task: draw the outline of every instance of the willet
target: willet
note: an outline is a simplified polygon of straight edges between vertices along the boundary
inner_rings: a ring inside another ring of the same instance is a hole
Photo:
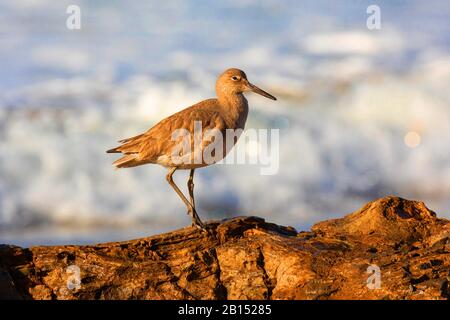
[[[244,129],[248,113],[248,102],[242,93],[252,91],[275,101],[276,98],[249,82],[245,73],[239,69],[231,68],[222,73],[216,81],[216,90],[217,98],[202,101],[172,115],[164,119],[144,133],[136,136],[119,141],[121,145],[106,152],[111,153],[121,153],[125,155],[112,164],[118,168],[134,167],[145,164],[158,164],[170,169],[166,177],[168,182],[185,204],[192,219],[192,224],[204,230],[204,226],[196,211],[194,197],[194,175],[195,169],[211,164],[204,161],[194,161],[195,156],[193,151],[187,154],[178,153],[179,142],[173,138],[173,134],[176,130],[185,129],[191,136],[196,135],[194,131],[197,124],[201,124],[200,130],[214,129],[223,134],[230,130]],[[173,173],[179,169],[189,169],[190,173],[187,185],[189,191],[190,201],[186,197],[173,181]],[[190,140],[191,150],[203,150],[206,145],[202,139],[198,140],[194,139]],[[178,156],[182,156],[190,161],[179,161]],[[233,138],[232,146],[236,143],[237,139]],[[225,150],[222,157],[223,158],[229,150]]]

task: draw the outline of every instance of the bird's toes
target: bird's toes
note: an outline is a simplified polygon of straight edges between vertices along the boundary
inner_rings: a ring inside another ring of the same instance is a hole
[[[195,227],[200,230],[204,232],[208,232],[207,228],[206,227],[203,223],[194,221],[191,224],[192,227]]]

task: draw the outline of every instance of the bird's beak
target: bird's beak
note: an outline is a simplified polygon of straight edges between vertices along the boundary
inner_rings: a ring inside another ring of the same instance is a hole
[[[276,97],[273,96],[265,91],[254,85],[248,82],[248,86],[249,90],[261,95],[265,97],[273,100],[277,100]]]

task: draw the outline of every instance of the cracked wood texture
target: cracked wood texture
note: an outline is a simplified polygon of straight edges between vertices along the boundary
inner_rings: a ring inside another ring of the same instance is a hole
[[[410,201],[395,197],[387,197],[369,203],[359,210],[342,218],[321,222],[313,226],[311,231],[298,233],[294,228],[275,225],[256,217],[238,217],[227,221],[209,223],[209,234],[191,227],[143,239],[84,246],[67,245],[24,248],[8,245],[0,245],[0,298],[7,299],[450,299],[450,221],[440,219],[421,202]],[[367,285],[369,265],[379,266],[381,274],[381,288],[369,289]],[[70,265],[78,265],[80,272],[80,284],[69,290],[67,284],[73,274],[67,272]]]

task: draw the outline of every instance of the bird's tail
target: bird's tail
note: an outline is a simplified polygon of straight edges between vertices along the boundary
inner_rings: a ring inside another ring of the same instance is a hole
[[[113,148],[106,151],[106,153],[119,153],[122,152],[117,149],[121,147],[119,146],[120,147]]]
[[[125,155],[114,162],[113,161],[113,165],[117,168],[123,168],[132,167],[140,165],[144,163],[143,161],[139,159],[139,151],[141,147],[141,143],[140,138],[144,136],[144,133],[136,136],[118,141],[122,144],[120,146],[110,149],[105,152],[110,153],[121,153]]]
[[[139,162],[136,154],[128,154],[130,155],[126,155],[113,162],[113,165],[117,168],[125,168],[137,166],[143,163]]]

